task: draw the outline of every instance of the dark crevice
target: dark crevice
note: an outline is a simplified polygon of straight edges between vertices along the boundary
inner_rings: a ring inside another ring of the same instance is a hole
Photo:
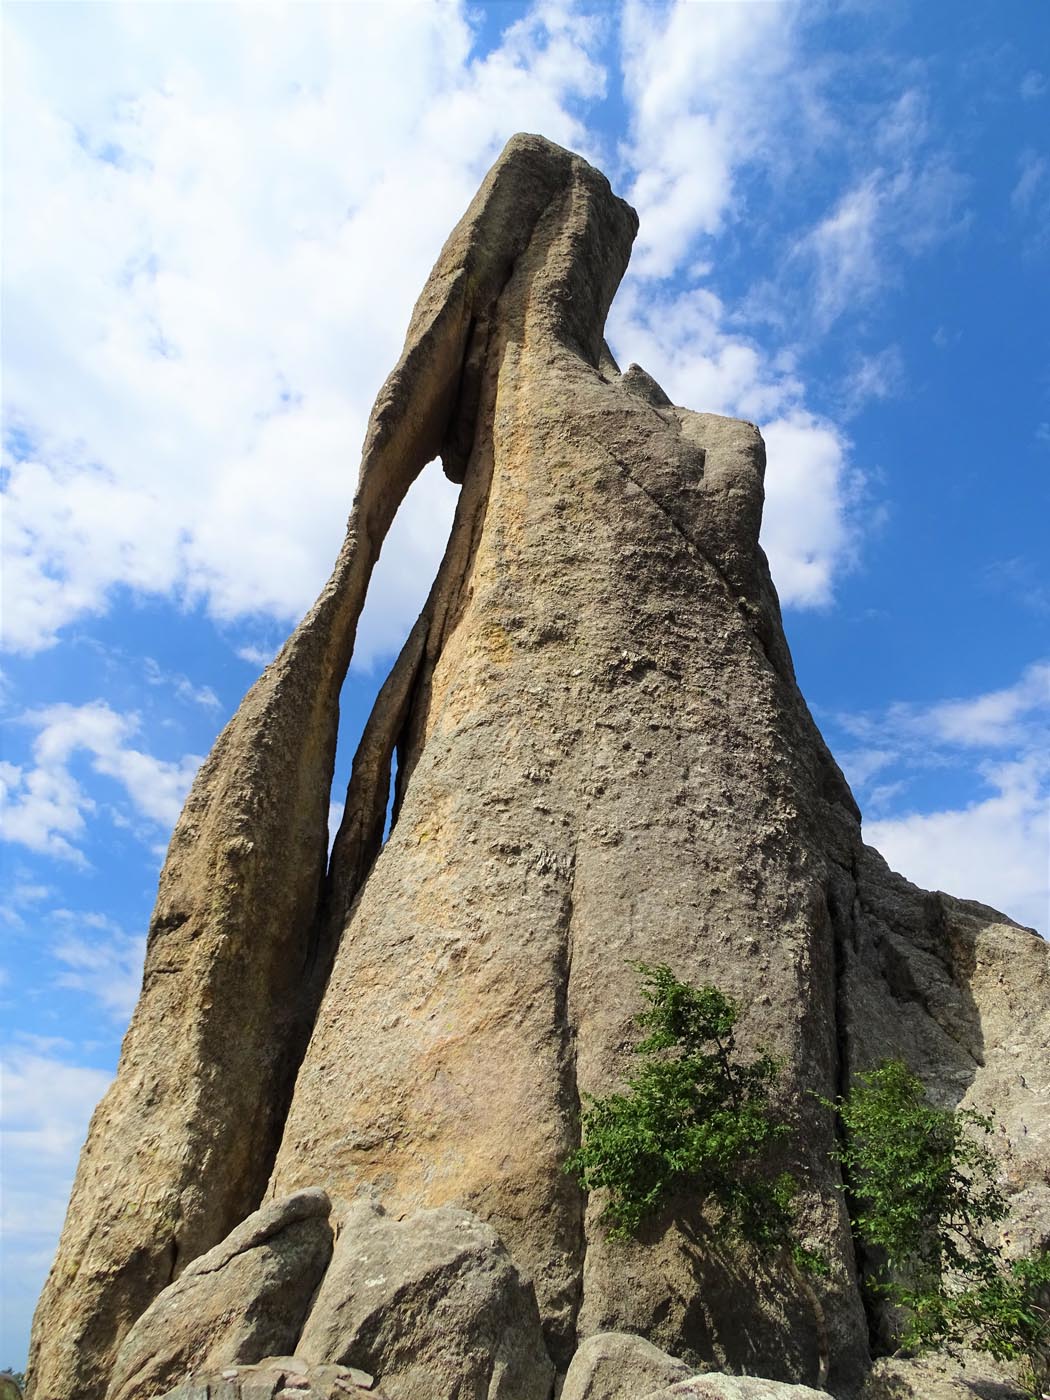
[[[835,1027],[837,1052],[835,1098],[846,1099],[851,1087],[851,1052],[847,1011],[849,997],[846,982],[850,960],[859,954],[860,944],[861,887],[857,848],[853,845],[850,852],[850,868],[837,867],[849,891],[849,908],[841,909],[833,891],[828,894],[834,936],[835,980]],[[856,1275],[855,1280],[867,1324],[869,1353],[874,1357],[886,1352],[886,1346],[879,1302],[871,1293],[866,1283],[876,1270],[876,1261],[854,1226],[852,1216],[853,1184],[848,1171],[840,1159],[839,1166],[854,1257]],[[836,1113],[833,1127],[836,1143],[845,1146],[845,1131],[840,1115]]]
[[[577,1078],[577,1029],[573,1014],[571,988],[574,952],[574,929],[576,864],[577,854],[574,848],[564,900],[561,921],[563,934],[558,965],[555,969],[555,994],[554,1017],[560,1040],[560,1072],[559,1099],[564,1121],[568,1124],[571,1138],[567,1154],[578,1149],[582,1141],[582,1101]],[[576,1264],[574,1271],[574,1292],[570,1300],[565,1335],[548,1337],[548,1348],[556,1364],[564,1370],[575,1348],[577,1321],[581,1305],[586,1248],[584,1217],[586,1204],[582,1191],[576,1183],[565,1176],[565,1189],[572,1193],[570,1201],[571,1218],[575,1236],[570,1250]]]

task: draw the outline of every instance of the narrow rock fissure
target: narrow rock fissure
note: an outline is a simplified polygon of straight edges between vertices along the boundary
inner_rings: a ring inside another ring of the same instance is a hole
[[[857,852],[854,847],[851,851],[849,869],[839,867],[849,887],[850,895],[848,913],[839,907],[833,896],[829,899],[829,910],[832,919],[835,990],[834,1006],[836,1046],[836,1098],[844,1099],[850,1090],[852,1060],[848,1020],[847,964],[851,952],[854,956],[859,952],[860,879]],[[853,1252],[855,1283],[867,1323],[869,1351],[874,1357],[880,1350],[880,1324],[876,1302],[871,1296],[865,1281],[871,1270],[869,1253],[854,1226],[849,1205],[853,1185],[848,1170],[840,1162],[839,1167]],[[833,1125],[834,1139],[842,1146],[845,1142],[845,1131],[837,1113]]]
[[[561,1057],[562,1075],[561,1096],[571,1135],[570,1152],[575,1150],[582,1144],[582,1103],[577,1074],[577,1031],[572,1008],[572,980],[574,953],[575,890],[578,846],[578,841],[573,850],[563,913],[563,938],[555,992],[555,1015],[561,1038]],[[575,1262],[575,1293],[570,1303],[566,1346],[571,1348],[574,1344],[579,1314],[582,1305],[583,1279],[586,1259],[585,1202],[582,1191],[573,1183],[575,1214],[575,1236],[572,1251]]]

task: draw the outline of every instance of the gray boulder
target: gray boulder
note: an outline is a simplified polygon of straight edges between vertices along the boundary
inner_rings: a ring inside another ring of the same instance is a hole
[[[827,1400],[828,1392],[803,1385],[796,1385],[752,1376],[736,1376],[712,1372],[681,1381],[667,1388],[659,1390],[645,1396],[645,1400]],[[624,1391],[622,1400],[628,1400],[628,1394]]]
[[[189,1373],[215,1371],[291,1351],[311,1300],[332,1253],[332,1231],[328,1221],[330,1202],[323,1190],[309,1189],[268,1204],[250,1216],[221,1243],[188,1265],[179,1278],[159,1295],[129,1331],[117,1355],[106,1400],[148,1400],[183,1381]]]
[[[959,1356],[952,1358],[938,1353],[910,1358],[886,1357],[875,1362],[861,1393],[861,1400],[1021,1400],[1029,1393],[1017,1384],[1017,1373],[985,1356],[964,1349]]]
[[[620,1400],[621,1396],[638,1396],[691,1377],[695,1373],[693,1368],[642,1338],[632,1334],[610,1332],[596,1334],[583,1341],[575,1354],[567,1372],[560,1400]]]
[[[356,1366],[378,1376],[391,1400],[547,1400],[555,1372],[543,1344],[538,1306],[531,1283],[520,1276],[495,1230],[464,1210],[448,1207],[419,1211],[401,1221],[388,1216],[376,1204],[360,1203],[350,1208],[341,1226],[333,1259],[296,1347],[296,1353],[312,1364],[327,1362]]]
[[[164,1395],[160,1400],[347,1400],[351,1397],[361,1400],[367,1395],[372,1400],[387,1400],[375,1387],[374,1378],[357,1369],[325,1364],[312,1366],[300,1357],[269,1357],[249,1366],[224,1367],[220,1372],[197,1372]]]

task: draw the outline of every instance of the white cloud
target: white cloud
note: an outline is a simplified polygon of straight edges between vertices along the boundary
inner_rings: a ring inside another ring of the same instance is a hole
[[[1018,217],[1034,228],[1033,240],[1029,247],[1034,248],[1046,242],[1047,235],[1046,227],[1050,217],[1050,159],[1032,149],[1026,149],[1021,155],[1019,162],[1020,173],[1010,197],[1012,207]]]
[[[472,35],[462,5],[226,7],[220,22],[197,7],[86,6],[61,26],[45,6],[10,15],[9,185],[20,197],[9,213],[5,248],[8,423],[18,431],[8,451],[6,644],[28,653],[49,644],[77,616],[105,611],[115,585],[204,604],[213,617],[295,619],[312,600],[335,556],[353,489],[368,407],[396,355],[411,305],[444,238],[502,143],[516,129],[535,129],[585,150],[587,135],[569,106],[601,95],[606,75],[590,55],[596,26],[564,4],[541,3],[510,27],[499,48],[481,61],[469,58]],[[371,612],[362,638],[367,653],[394,648],[421,603],[449,517],[450,489],[432,475],[391,546],[395,584]]]
[[[251,665],[263,668],[273,660],[275,653],[272,649],[264,648],[254,644],[246,644],[236,649],[236,655],[242,660]]]
[[[891,865],[921,885],[980,900],[1050,935],[1050,663],[1038,662],[1028,666],[1014,684],[981,695],[926,703],[898,702],[881,713],[837,716],[837,725],[861,744],[841,752],[843,766],[865,810],[879,815],[865,824],[865,838],[879,849]],[[962,774],[967,788],[987,793],[958,807],[922,811],[912,793],[917,778],[931,768]]]
[[[30,1316],[52,1258],[64,1215],[78,1155],[92,1110],[110,1082],[110,1074],[46,1054],[16,1048],[5,1054],[0,1070],[2,1085],[0,1128],[3,1134],[4,1266],[2,1274],[4,1360],[16,1363],[28,1333]]]
[[[816,295],[816,310],[819,320],[828,326],[853,302],[868,298],[880,284],[882,272],[876,233],[880,210],[880,198],[877,176],[868,176],[863,183],[846,193],[809,235],[805,246],[815,265]]]
[[[953,699],[907,715],[909,722],[919,733],[930,731],[942,742],[975,747],[999,747],[1025,742],[1032,720],[1045,726],[1050,719],[1050,663],[1037,663],[1029,666],[1013,686],[970,699]]]
[[[1031,745],[1043,735],[1050,720],[1050,663],[1041,661],[1029,665],[1013,685],[975,697],[950,699],[931,703],[896,702],[882,715],[842,716],[839,720],[849,732],[869,742],[874,735],[892,741],[896,752],[903,748],[922,750],[930,745],[993,749]]]
[[[871,400],[882,400],[892,397],[899,392],[904,381],[904,362],[899,347],[891,345],[873,354],[858,354],[843,384],[843,411],[851,417]]]
[[[221,708],[221,702],[211,687],[206,685],[198,686],[182,673],[169,673],[163,670],[153,658],[145,657],[143,663],[147,684],[152,686],[170,688],[178,699],[211,710]]]
[[[858,532],[852,509],[860,489],[861,477],[848,463],[849,442],[834,424],[807,411],[802,403],[803,389],[788,360],[782,365],[770,359],[753,342],[726,326],[725,308],[715,295],[699,288],[677,296],[644,293],[636,279],[628,280],[610,317],[610,343],[622,362],[634,359],[656,378],[674,402],[759,421],[767,446],[766,502],[761,536],[781,600],[786,606],[819,607],[832,602],[835,578],[852,564]]]
[[[621,11],[624,88],[631,114],[626,160],[639,172],[629,194],[642,220],[634,270],[641,275],[667,276],[683,263],[698,236],[717,234],[734,208],[740,168],[748,162],[774,160],[773,151],[786,136],[786,113],[806,107],[803,101],[792,104],[789,97],[798,11],[795,6],[752,3],[695,4],[680,0],[661,7],[644,0],[628,0]]]
[[[86,792],[69,765],[76,754],[87,753],[94,772],[120,783],[137,814],[163,827],[173,827],[201,758],[188,754],[176,761],[157,759],[128,743],[140,726],[136,715],[120,714],[102,700],[79,706],[60,704],[26,712],[21,720],[38,731],[33,743],[33,766],[27,769],[4,763],[0,779],[0,798],[4,807],[3,839],[23,845],[36,852],[87,864],[75,842],[86,832],[85,814],[95,811],[96,800]]]
[[[794,258],[810,266],[812,281],[812,312],[817,328],[824,331],[848,311],[857,311],[897,278],[900,259],[919,256],[964,230],[970,217],[963,204],[968,184],[943,151],[922,149],[926,131],[924,123],[901,116],[899,106],[890,113],[889,137],[884,123],[874,143],[886,160],[859,177],[795,246]]]
[[[1047,92],[1048,84],[1046,76],[1038,70],[1028,70],[1022,79],[1020,87],[1020,94],[1025,101],[1035,100],[1041,97]]]
[[[986,779],[995,794],[960,808],[928,813],[914,812],[865,824],[865,838],[879,849],[891,866],[924,887],[945,890],[957,896],[975,898],[1050,936],[1050,766],[1034,757],[986,770]]]
[[[836,426],[798,408],[762,426],[767,448],[766,500],[762,536],[776,586],[785,604],[806,607],[824,607],[832,602],[834,578],[852,564],[856,547],[856,526],[849,509],[861,491],[861,475],[849,468],[846,457],[848,443]]]
[[[51,915],[61,931],[51,951],[62,969],[55,975],[55,986],[87,993],[123,1028],[131,1015],[140,991],[145,950],[145,937],[129,935],[105,915],[58,910]]]

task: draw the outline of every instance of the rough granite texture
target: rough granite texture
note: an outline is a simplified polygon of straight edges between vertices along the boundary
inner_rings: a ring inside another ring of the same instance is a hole
[[[806,1386],[779,1382],[747,1375],[739,1376],[716,1373],[705,1373],[679,1382],[667,1388],[642,1396],[641,1392],[623,1391],[620,1400],[665,1400],[826,1400],[827,1392]]]
[[[419,1211],[401,1220],[393,1219],[371,1203],[363,1201],[348,1211],[341,1225],[335,1253],[296,1346],[296,1353],[311,1362],[329,1361],[351,1365],[381,1375],[384,1391],[394,1400],[548,1400],[555,1370],[545,1350],[534,1290],[521,1278],[496,1232],[468,1212],[451,1207]]]
[[[639,1396],[668,1387],[695,1374],[695,1369],[638,1336],[624,1333],[599,1333],[586,1338],[577,1349],[565,1377],[559,1400],[618,1400],[629,1395]]]
[[[150,936],[144,987],[114,1084],[92,1121],[56,1263],[38,1308],[31,1364],[34,1400],[101,1400],[121,1337],[161,1290],[268,1196],[323,1185],[340,1221],[354,1197],[379,1197],[392,1218],[443,1205],[467,1209],[491,1224],[537,1292],[549,1353],[564,1371],[580,1337],[607,1330],[638,1333],[688,1363],[855,1391],[867,1370],[869,1334],[834,1162],[832,1119],[812,1095],[843,1092],[852,1074],[888,1054],[903,1054],[944,1104],[994,1108],[1006,1131],[996,1145],[1015,1206],[1006,1235],[1017,1250],[1050,1238],[1050,1142],[1047,944],[991,909],[913,887],[863,844],[857,808],[798,691],[759,535],[765,448],[754,425],[675,407],[642,369],[620,374],[602,339],[605,315],[628,258],[637,218],[587,163],[537,137],[514,137],[448,241],[414,311],[403,355],[373,409],[347,540],[321,598],[247,697],[198,776],[172,840]],[[811,1282],[712,1242],[693,1203],[682,1198],[636,1244],[613,1246],[560,1163],[579,1140],[580,1098],[623,1083],[639,1001],[634,959],[667,962],[682,979],[714,982],[743,1003],[741,1048],[767,1047],[783,1061],[784,1108],[799,1128],[786,1163],[803,1173],[806,1241],[828,1258],[829,1275]],[[381,692],[355,759],[343,821],[325,879],[325,833],[340,688],[371,569],[398,502],[436,452],[462,492],[448,548],[424,611]],[[398,758],[393,830],[382,846],[391,756]]]
[[[293,1347],[314,1293],[331,1258],[333,1236],[328,1220],[330,1202],[322,1190],[307,1190],[264,1206],[241,1224],[224,1241],[188,1265],[179,1278],[154,1300],[125,1336],[114,1365],[106,1400],[142,1400],[159,1394],[194,1370],[212,1371],[289,1352]]]
[[[367,1400],[390,1400],[376,1387],[374,1378],[356,1369],[330,1364],[311,1365],[300,1357],[266,1357],[251,1366],[226,1367],[208,1372],[197,1372],[163,1395],[160,1400]]]

